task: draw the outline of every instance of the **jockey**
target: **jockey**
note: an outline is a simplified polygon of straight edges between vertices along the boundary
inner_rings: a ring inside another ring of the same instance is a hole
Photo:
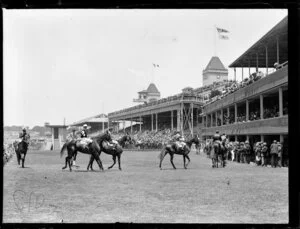
[[[179,131],[177,131],[173,138],[174,142],[175,140],[175,145],[180,149],[181,149],[186,145],[184,141],[185,140],[183,136],[182,137]]]
[[[23,126],[22,131],[19,135],[20,141],[21,143],[22,141],[26,143],[28,147],[29,143],[30,135],[26,132],[26,128],[24,127]]]
[[[88,138],[87,131],[87,124],[85,124],[83,125],[83,129],[80,133],[80,137],[81,139],[80,141],[82,144],[86,144],[85,147],[87,150],[89,145],[90,144],[92,143],[92,139]]]
[[[219,131],[216,131],[216,133],[213,137],[213,141],[215,144],[215,142],[219,144],[220,146],[222,141],[220,134],[219,135]]]

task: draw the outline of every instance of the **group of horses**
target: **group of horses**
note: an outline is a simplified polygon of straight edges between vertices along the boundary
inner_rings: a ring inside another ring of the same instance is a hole
[[[76,161],[77,153],[79,152],[90,155],[90,159],[86,170],[93,169],[93,163],[95,159],[101,171],[105,170],[104,169],[100,158],[101,152],[111,155],[113,160],[113,164],[107,168],[110,169],[116,164],[116,159],[118,162],[119,170],[122,170],[121,165],[121,156],[126,143],[133,144],[138,147],[138,143],[128,134],[125,135],[118,140],[117,141],[111,141],[110,136],[103,134],[92,138],[92,141],[87,147],[81,144],[77,144],[78,140],[74,139],[67,141],[63,146],[60,152],[61,158],[67,150],[67,155],[65,159],[65,166],[61,169],[66,169],[68,166],[70,171],[72,171],[73,162]],[[184,142],[185,143],[183,147],[179,147],[175,142],[171,142],[167,144],[163,145],[162,149],[159,155],[160,162],[159,164],[159,168],[162,169],[162,162],[165,156],[168,154],[170,155],[170,161],[174,169],[176,169],[173,160],[175,154],[183,156],[183,165],[186,170],[189,163],[190,163],[190,159],[188,155],[191,150],[192,144],[195,144],[196,150],[197,152],[200,151],[200,141],[197,135]],[[28,148],[28,143],[23,141],[19,142],[14,142],[15,151],[17,156],[18,164],[22,161],[22,168],[24,168],[24,164],[26,155]],[[112,144],[108,143],[112,142]],[[186,164],[186,160],[188,161]]]

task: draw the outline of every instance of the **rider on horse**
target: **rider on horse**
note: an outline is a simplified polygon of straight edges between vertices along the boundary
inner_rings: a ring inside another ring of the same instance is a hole
[[[181,135],[179,131],[178,130],[174,136],[173,135],[173,140],[175,143],[175,147],[176,145],[177,149],[183,149],[186,144],[184,141],[185,140],[183,136]]]
[[[213,141],[214,143],[218,143],[219,145],[220,146],[221,146],[222,140],[221,135],[220,137],[219,131],[216,131],[216,133],[213,137]]]
[[[23,127],[22,132],[19,134],[20,142],[23,142],[27,144],[27,148],[29,146],[29,142],[30,136],[26,131],[26,129],[27,128]]]
[[[79,144],[82,144],[87,151],[89,147],[89,146],[92,142],[92,139],[88,138],[87,131],[87,124],[84,124],[83,127],[82,131],[80,133],[80,137]]]

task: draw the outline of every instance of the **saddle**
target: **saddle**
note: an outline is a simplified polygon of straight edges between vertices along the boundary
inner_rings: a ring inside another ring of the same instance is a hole
[[[76,146],[78,147],[82,147],[84,148],[90,146],[88,145],[92,143],[92,139],[88,138],[81,138],[83,139],[78,139],[76,142]]]

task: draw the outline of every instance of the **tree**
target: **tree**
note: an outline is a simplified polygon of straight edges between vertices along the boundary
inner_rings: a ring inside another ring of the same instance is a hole
[[[219,90],[212,90],[210,94],[210,99],[214,97],[222,94]]]

